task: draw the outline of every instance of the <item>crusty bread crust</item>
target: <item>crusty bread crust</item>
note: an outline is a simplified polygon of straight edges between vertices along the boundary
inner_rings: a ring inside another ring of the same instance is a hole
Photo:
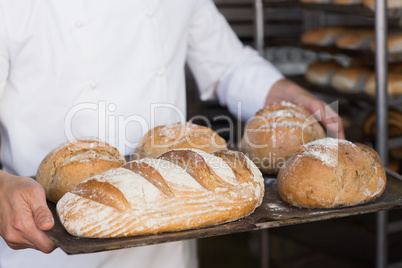
[[[261,173],[255,165],[246,157],[242,153],[234,151],[218,151],[210,154],[194,149],[176,149],[165,153],[156,159],[146,158],[128,163],[120,168],[110,170],[80,183],[72,192],[65,195],[57,204],[57,210],[62,224],[70,234],[77,236],[100,238],[143,235],[197,228],[229,222],[249,215],[261,204],[264,192],[264,181]]]
[[[125,163],[124,157],[119,153],[117,149],[105,143],[94,140],[79,140],[74,142],[64,144],[55,149],[44,158],[38,168],[36,179],[44,188],[48,199],[56,203],[65,193],[70,191],[81,181],[90,177],[101,173],[107,170],[121,166]]]
[[[214,151],[227,149],[226,141],[210,128],[209,128],[188,122],[184,124],[180,123],[174,123],[169,125],[159,126],[150,130],[143,136],[138,145],[133,156],[133,159],[140,159],[146,157],[156,158],[159,155],[172,149],[189,148],[198,149],[209,153]]]
[[[326,135],[322,127],[316,120],[312,114],[303,106],[287,102],[282,102],[265,107],[258,112],[246,127],[241,143],[240,150],[248,155],[255,164],[259,167],[262,172],[269,173],[277,173],[279,169],[290,156],[298,150],[300,146],[311,141],[325,137]]]
[[[293,157],[289,159],[279,173],[277,181],[278,192],[283,201],[298,207],[317,208],[332,208],[342,206],[351,206],[368,202],[380,196],[385,189],[386,183],[386,174],[378,155],[372,148],[358,143],[354,144],[347,141],[328,138],[315,141],[302,147]]]

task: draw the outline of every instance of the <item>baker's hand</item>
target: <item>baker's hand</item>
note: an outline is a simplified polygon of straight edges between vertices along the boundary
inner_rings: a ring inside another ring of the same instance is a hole
[[[307,91],[296,84],[288,80],[284,79],[280,80],[273,85],[267,97],[265,105],[267,105],[282,101],[282,100],[300,104],[307,108],[310,112],[316,116],[319,121],[321,121],[322,125],[327,129],[329,136],[336,137],[344,140],[345,136],[342,121],[338,114],[326,103]]]
[[[52,214],[48,208],[46,202],[45,193],[43,187],[31,178],[11,175],[3,171],[0,171],[0,234],[6,242],[10,248],[15,249],[33,248],[41,251],[45,253],[50,253],[56,248],[55,244],[51,241],[43,231],[50,230],[54,224],[54,220]]]

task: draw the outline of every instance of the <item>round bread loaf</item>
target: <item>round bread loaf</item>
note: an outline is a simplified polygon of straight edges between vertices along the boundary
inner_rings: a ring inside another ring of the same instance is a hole
[[[362,144],[352,143],[348,141],[329,138],[317,140],[303,146],[287,161],[284,167],[280,170],[277,181],[278,191],[281,198],[285,202],[298,207],[315,208],[330,208],[342,206],[350,206],[364,203],[372,200],[381,195],[385,188],[386,184],[386,175],[380,159],[377,153],[371,148]]]
[[[159,155],[173,149],[189,148],[198,149],[203,151],[209,153],[219,150],[227,150],[226,141],[210,128],[188,122],[184,124],[179,122],[168,125],[159,126],[150,130],[143,136],[136,149],[133,156],[133,159],[139,159],[147,157],[155,158]]]
[[[66,193],[71,191],[78,183],[93,176],[101,173],[110,169],[119,167],[126,163],[125,158],[121,155],[117,149],[105,143],[94,140],[81,140],[70,143],[67,143],[60,146],[47,155],[40,164],[37,172],[36,179],[44,188],[46,193],[47,199],[56,202]]]
[[[267,173],[277,173],[286,160],[299,149],[301,145],[326,136],[322,126],[318,123],[313,115],[303,106],[284,101],[282,102],[268,106],[258,111],[254,117],[246,127],[241,143],[240,150],[248,155],[261,171]]]

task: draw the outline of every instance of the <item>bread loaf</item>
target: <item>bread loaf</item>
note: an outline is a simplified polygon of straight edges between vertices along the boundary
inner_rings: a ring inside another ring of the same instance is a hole
[[[342,68],[335,71],[332,77],[330,84],[333,88],[339,91],[346,93],[363,93],[365,85],[370,73],[369,69],[354,67],[349,67],[347,68]]]
[[[402,53],[402,33],[393,33],[388,35],[387,44],[388,49],[388,53],[393,54]],[[376,46],[375,41],[372,41],[370,47],[373,52],[375,52],[376,48]]]
[[[301,0],[302,3],[314,3],[327,4],[332,2],[332,0]]]
[[[283,102],[271,105],[264,108],[257,112],[253,119],[249,123],[246,127],[241,143],[240,150],[248,155],[261,171],[267,173],[277,173],[279,169],[290,156],[297,151],[302,144],[325,137],[325,132],[321,126],[310,112],[302,106],[284,101]]]
[[[392,9],[401,8],[402,6],[402,1],[400,0],[387,0],[387,7],[388,9]],[[372,10],[375,10],[375,0],[363,0],[363,4]]]
[[[334,45],[338,37],[347,32],[351,30],[347,28],[339,26],[326,26],[328,27],[324,27],[308,31],[302,34],[301,38],[301,42],[305,44],[313,45],[326,46]]]
[[[335,71],[343,67],[340,64],[335,61],[319,61],[313,63],[309,65],[305,73],[305,79],[309,82],[314,85],[323,86],[328,86]]]
[[[399,110],[393,109],[388,109],[388,133],[389,137],[402,136],[402,114]],[[368,137],[372,139],[376,136],[377,130],[376,132],[377,117],[375,112],[372,112],[368,115],[367,115],[363,122],[363,133]]]
[[[214,151],[227,149],[226,142],[223,138],[219,136],[216,132],[209,128],[188,122],[184,124],[179,122],[168,125],[156,127],[150,130],[143,136],[136,149],[134,154],[133,159],[140,159],[146,157],[150,157],[154,158],[167,151],[172,149],[187,148],[195,148],[209,153]]]
[[[388,76],[388,94],[391,96],[401,95],[402,93],[402,74],[394,73],[389,73]],[[376,77],[375,73],[371,73],[367,80],[365,84],[364,92],[369,95],[371,96],[375,96],[376,94]]]
[[[370,45],[374,38],[374,30],[370,29],[357,29],[344,34],[343,34],[337,38],[336,42],[336,46],[340,48],[347,49],[355,50],[362,49],[369,49]]]
[[[88,178],[113,168],[119,167],[125,163],[124,157],[119,153],[117,149],[105,143],[94,140],[80,140],[71,143],[67,143],[60,146],[51,152],[44,158],[39,167],[37,172],[36,179],[45,189],[47,199],[56,202],[67,192],[71,191],[78,183]]]
[[[362,3],[362,0],[333,0],[332,4],[333,2],[333,4],[342,5],[360,4]]]
[[[329,138],[317,140],[305,145],[289,159],[279,173],[277,181],[278,191],[282,200],[294,206],[312,208],[331,208],[341,206],[350,206],[360,204],[371,201],[381,195],[385,188],[386,184],[386,176],[385,171],[377,154],[372,148],[358,143],[354,144],[348,141]]]
[[[155,158],[146,158],[128,163],[120,168],[110,170],[78,184],[72,192],[65,195],[57,204],[57,209],[61,222],[70,234],[77,236],[101,238],[130,236],[151,234],[197,228],[233,221],[251,214],[257,206],[261,204],[264,192],[264,181],[261,173],[255,165],[242,153],[234,151],[217,151],[211,154],[195,149],[176,149],[165,153]]]

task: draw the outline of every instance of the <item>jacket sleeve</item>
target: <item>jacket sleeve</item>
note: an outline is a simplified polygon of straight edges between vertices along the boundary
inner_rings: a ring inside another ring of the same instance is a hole
[[[2,7],[0,3],[0,98],[3,93],[6,81],[8,76],[10,63],[9,65],[9,55],[7,47],[7,31],[5,19],[5,15]]]
[[[237,37],[225,19],[219,12],[211,0],[198,0],[198,4],[192,17],[190,27],[187,57],[187,62],[195,77],[200,93],[201,100],[209,100],[218,98],[221,105],[226,105],[231,113],[235,115],[240,114],[243,120],[247,120],[255,114],[259,109],[263,107],[266,97],[274,83],[283,78],[279,71],[271,64],[263,58],[259,56],[257,52],[251,48],[243,45]]]

